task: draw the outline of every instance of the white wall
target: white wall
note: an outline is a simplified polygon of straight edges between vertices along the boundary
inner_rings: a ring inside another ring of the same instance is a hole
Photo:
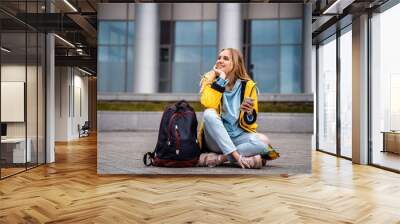
[[[67,123],[69,115],[69,94],[68,96],[70,82],[70,78],[68,74],[69,69],[66,67],[56,67],[55,70],[55,141],[68,141],[68,123]]]
[[[24,115],[26,111],[26,120],[19,122],[7,122],[7,137],[12,138],[24,138],[25,134],[29,140],[31,149],[32,161],[36,162],[36,158],[39,158],[39,163],[44,163],[44,154],[43,150],[45,149],[44,136],[45,133],[44,128],[45,124],[44,117],[44,87],[42,67],[22,64],[3,64],[1,67],[1,82],[24,82],[26,86],[26,107],[24,101],[21,110]],[[2,106],[1,110],[9,113],[13,113],[13,111],[6,111],[13,109]],[[2,98],[8,96],[3,94]],[[37,157],[37,152],[40,155]]]
[[[18,81],[25,82],[25,69],[26,69],[25,65],[2,65],[1,68],[1,80],[4,81]],[[25,123],[23,122],[13,122],[11,123],[7,123],[7,136],[10,137],[24,137],[25,135]],[[7,108],[1,108],[1,110],[7,110]]]
[[[79,138],[78,128],[78,124],[83,125],[88,119],[88,78],[75,68],[69,67],[56,67],[56,82],[55,105],[55,118],[56,126],[55,141],[67,141]]]
[[[1,70],[1,81],[11,81],[26,82],[25,78],[26,74],[26,68],[27,72],[29,81],[29,86],[36,86],[36,80],[34,80],[30,77],[30,73],[36,75],[36,67],[31,66],[25,67],[25,65],[2,65]],[[27,119],[29,123],[28,126],[28,138],[30,133],[34,131],[32,130],[36,130],[36,122],[37,117],[36,113],[31,112],[36,110],[37,101],[36,96],[36,87],[34,88],[27,88],[27,106],[30,107],[27,114]],[[7,133],[8,137],[25,137],[25,122],[7,122]],[[7,110],[7,108],[1,108],[1,110]],[[33,121],[35,124],[31,124]]]
[[[88,121],[88,76],[82,77],[79,72],[78,76],[75,69],[74,82],[74,97],[73,95],[74,102],[74,106],[72,115],[71,126],[72,127],[71,134],[74,138],[78,138],[79,133],[77,128],[78,124],[83,125],[85,121]]]

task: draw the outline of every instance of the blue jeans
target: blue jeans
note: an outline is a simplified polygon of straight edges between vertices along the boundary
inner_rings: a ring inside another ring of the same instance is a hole
[[[226,130],[220,117],[214,109],[206,109],[203,114],[204,124],[204,139],[207,146],[210,150],[216,153],[227,155],[229,160],[233,162],[235,159],[230,155],[233,151],[237,150],[240,155],[247,156],[253,156],[258,154],[262,155],[267,153],[268,145],[261,141],[257,137],[254,133],[250,133],[244,132],[237,137],[231,138]]]

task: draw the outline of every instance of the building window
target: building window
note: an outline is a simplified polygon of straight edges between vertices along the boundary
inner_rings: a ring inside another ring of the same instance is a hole
[[[99,21],[98,52],[98,82],[99,92],[133,92],[133,79],[134,71],[133,67],[134,59],[134,21]]]
[[[159,83],[158,92],[171,92],[171,59],[171,50],[172,46],[171,40],[173,37],[173,22],[171,21],[161,21],[160,26],[160,64],[159,79]]]
[[[318,83],[318,128],[318,132],[319,140],[318,138],[319,149],[328,152],[335,154],[337,149],[336,143],[337,137],[336,109],[337,109],[336,103],[337,97],[336,85],[337,81],[336,58],[337,54],[336,47],[336,34],[320,44],[318,50]]]
[[[373,164],[400,171],[400,102],[399,98],[400,94],[400,66],[398,54],[400,50],[400,32],[396,28],[400,19],[400,4],[398,4],[381,13],[375,14],[371,19],[371,53],[371,78],[370,83],[371,87],[370,100],[371,109],[370,113],[371,119],[370,129],[372,144],[371,159]]]
[[[248,36],[245,36],[245,54],[247,57],[249,72],[257,83],[261,92],[268,93],[299,93],[303,92],[302,73],[302,19],[287,19],[270,20],[250,20],[245,22],[245,31]]]
[[[340,56],[340,93],[340,136],[340,154],[345,157],[352,158],[352,34],[351,25],[342,31],[339,41],[340,41]]]
[[[191,92],[193,93],[198,92],[200,77],[202,74],[212,69],[213,64],[214,65],[217,53],[216,42],[217,37],[216,34],[216,21],[176,21],[174,28],[173,56],[172,67],[172,92]]]

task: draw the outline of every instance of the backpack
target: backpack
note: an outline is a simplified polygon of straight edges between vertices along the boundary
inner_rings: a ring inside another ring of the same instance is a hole
[[[198,122],[193,108],[184,100],[182,100],[173,105],[168,106],[164,111],[161,120],[157,143],[154,152],[148,152],[143,156],[143,161],[146,166],[151,166],[149,165],[164,167],[191,167],[196,166],[200,154],[200,150],[197,139],[197,128]]]

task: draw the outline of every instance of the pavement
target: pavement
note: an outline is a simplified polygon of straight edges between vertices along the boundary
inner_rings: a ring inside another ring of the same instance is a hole
[[[211,168],[205,167],[177,168],[146,167],[143,163],[143,156],[145,152],[153,151],[157,140],[158,132],[154,131],[99,131],[97,138],[97,158],[98,162],[97,167],[98,174],[141,174],[145,175],[158,174],[181,175],[191,175],[195,174],[204,175],[236,175],[245,174],[258,175],[311,173],[311,134],[305,133],[265,133],[270,139],[273,146],[277,148],[281,156],[278,160],[268,161],[267,165],[261,169],[242,169],[237,167],[225,166]]]

